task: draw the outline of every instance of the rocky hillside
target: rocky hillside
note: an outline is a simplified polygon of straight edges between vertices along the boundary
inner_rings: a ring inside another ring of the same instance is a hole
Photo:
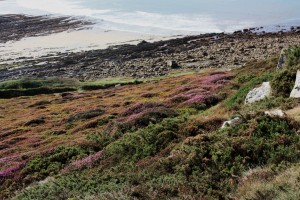
[[[299,195],[300,165],[300,104],[298,91],[299,73],[296,81],[297,71],[300,65],[300,47],[293,47],[283,52],[280,67],[276,71],[280,50],[275,56],[265,60],[249,62],[241,67],[233,69],[204,69],[191,73],[176,73],[160,78],[130,81],[112,80],[101,83],[97,82],[85,84],[72,79],[60,79],[60,86],[47,79],[9,81],[0,83],[0,94],[15,94],[0,100],[0,195],[1,199],[144,199],[298,199]],[[62,93],[42,92],[36,88],[67,88],[73,85],[72,90]]]

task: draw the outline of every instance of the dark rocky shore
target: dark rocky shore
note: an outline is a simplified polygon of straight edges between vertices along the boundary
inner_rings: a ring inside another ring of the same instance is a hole
[[[92,23],[87,21],[81,20],[71,17],[65,17],[43,16],[38,16],[16,15],[0,15],[0,43],[4,43],[13,40],[19,40],[25,37],[39,36],[44,35],[61,32],[71,29],[78,29],[86,27],[86,25],[91,25]]]
[[[206,34],[150,43],[144,41],[137,45],[125,45],[115,46],[102,50],[92,50],[84,52],[74,53],[59,53],[55,55],[44,56],[36,59],[29,59],[17,61],[11,64],[0,66],[0,81],[12,79],[17,79],[21,77],[60,77],[77,78],[81,80],[85,80],[124,76],[138,78],[145,78],[164,75],[179,68],[186,69],[217,68],[224,68],[239,67],[252,60],[261,60],[279,54],[281,49],[292,45],[300,43],[300,27],[293,27],[290,31],[286,32],[270,33],[254,33],[250,30],[239,31],[232,34]],[[72,23],[68,19],[56,18],[49,21],[49,23],[41,23],[32,28],[21,28],[26,25],[20,25],[22,36],[34,35],[39,30],[43,29],[47,33],[54,31],[60,31],[68,28],[81,26],[83,22]],[[61,24],[55,21],[68,22],[57,27],[53,24]],[[42,17],[36,17],[36,21],[41,21]],[[2,30],[5,23],[0,23]],[[5,40],[9,39],[8,35]],[[21,16],[18,17],[22,20]]]

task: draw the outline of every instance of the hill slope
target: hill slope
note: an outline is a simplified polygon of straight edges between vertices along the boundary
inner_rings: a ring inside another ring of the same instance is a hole
[[[272,81],[272,87],[286,84],[285,80],[280,79],[282,71],[276,72],[277,58],[272,58],[264,61],[249,63],[243,67],[233,70],[203,70],[196,73],[186,74],[154,80],[136,85],[128,85],[91,91],[71,92],[59,94],[49,94],[0,100],[0,139],[0,195],[2,199],[10,198],[17,199],[272,199],[293,198],[299,184],[299,173],[300,145],[299,124],[297,111],[299,100],[288,98],[283,94],[274,92],[271,97],[250,105],[244,105],[244,100],[248,92],[265,81]],[[236,126],[220,129],[224,121],[237,116],[242,117],[242,122]],[[279,108],[287,112],[289,116],[282,117],[266,115],[264,111]],[[296,71],[298,59],[295,63],[287,66],[285,70]],[[294,177],[283,182],[283,175]],[[267,182],[268,186],[260,187]]]

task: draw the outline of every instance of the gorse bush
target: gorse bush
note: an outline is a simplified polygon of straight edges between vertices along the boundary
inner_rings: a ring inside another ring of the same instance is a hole
[[[286,51],[287,59],[287,65],[290,66],[294,66],[300,64],[300,47],[296,45],[290,48]]]
[[[33,159],[28,162],[24,168],[21,173],[23,177],[26,177],[26,180],[31,182],[32,180],[30,179],[36,180],[40,180],[50,175],[53,175],[59,172],[64,166],[72,161],[87,155],[89,154],[89,150],[87,149],[84,150],[78,147],[62,147],[64,146],[57,148],[53,153],[47,156],[48,155],[39,155]]]
[[[297,45],[286,50],[286,67],[283,69],[278,71],[271,82],[271,84],[273,91],[273,95],[278,96],[289,97],[295,83],[296,76],[297,72],[300,68],[299,63],[300,65],[300,49]]]
[[[12,89],[0,90],[0,98],[12,98],[22,96],[32,96],[42,94],[47,94],[60,93],[74,91],[78,90],[76,88],[68,87],[51,88],[45,87],[37,87],[39,88],[21,89]]]
[[[271,82],[272,92],[273,90],[273,95],[278,96],[289,97],[290,94],[293,88],[295,83],[296,75],[297,71],[296,71],[292,69],[284,69],[280,71],[276,73],[276,74]]]
[[[5,81],[0,83],[0,98],[10,98],[22,96],[32,96],[42,94],[46,94],[59,93],[71,91],[75,91],[78,89],[76,88],[79,84],[77,80],[70,79],[50,78],[44,79],[22,78],[24,79]]]
[[[86,91],[93,90],[105,89],[109,88],[114,87],[118,85],[122,86],[127,85],[135,85],[143,83],[143,81],[135,80],[132,80],[128,81],[116,81],[105,83],[87,83],[81,86],[80,88],[83,90],[88,90]]]
[[[5,89],[29,89],[43,87],[55,88],[60,87],[75,87],[79,85],[79,82],[73,79],[50,78],[45,79],[25,78],[21,78],[23,79],[6,81],[0,83],[0,89],[4,90]]]
[[[164,119],[162,123],[151,125],[135,132],[126,134],[118,140],[113,142],[106,147],[103,163],[100,170],[95,170],[91,173],[83,171],[60,177],[53,181],[32,187],[15,199],[53,199],[53,194],[58,199],[74,197],[79,199],[89,196],[100,196],[105,193],[116,194],[127,197],[138,196],[146,199],[154,196],[162,199],[175,198],[181,199],[192,193],[194,198],[225,199],[227,195],[237,184],[237,180],[232,178],[240,175],[248,169],[263,165],[268,165],[276,167],[287,162],[298,162],[300,158],[300,138],[296,131],[300,126],[290,119],[266,116],[262,114],[256,114],[247,118],[245,122],[235,127],[214,131],[209,134],[201,134],[181,140],[184,135],[195,135],[183,132],[191,130],[179,127],[187,122],[182,118]],[[164,156],[156,157],[160,153],[166,151],[170,145],[176,146]]]
[[[14,199],[41,199],[45,200],[56,199],[187,199],[231,199],[231,195],[239,185],[242,175],[250,169],[254,169],[259,167],[272,169],[274,175],[287,166],[300,162],[300,136],[298,132],[300,128],[299,122],[287,117],[268,116],[264,112],[275,108],[288,109],[294,108],[298,104],[297,100],[284,97],[287,82],[292,82],[293,78],[283,69],[275,75],[275,69],[277,61],[271,61],[261,62],[232,71],[230,76],[224,72],[209,73],[197,76],[194,84],[188,84],[190,78],[184,77],[173,91],[173,83],[162,92],[158,92],[156,87],[151,85],[151,93],[160,94],[151,100],[151,95],[146,95],[148,99],[143,98],[141,94],[149,90],[140,86],[141,91],[133,98],[128,94],[133,88],[120,89],[121,93],[115,92],[116,96],[125,96],[123,100],[108,103],[119,105],[105,110],[105,114],[112,114],[113,117],[97,117],[103,114],[100,110],[93,110],[89,107],[74,115],[65,114],[63,119],[84,130],[76,132],[76,142],[81,143],[80,147],[68,147],[55,149],[49,153],[28,159],[22,169],[20,191]],[[282,92],[279,97],[273,96],[252,104],[244,105],[244,101],[248,92],[262,83],[275,79],[280,82],[278,91]],[[239,115],[242,119],[240,124],[220,129],[225,120]],[[43,179],[49,176],[53,177],[32,186],[25,190],[21,190],[34,181]],[[53,136],[65,138],[72,134]],[[133,105],[124,102],[132,102],[136,100],[137,104]],[[94,99],[93,103],[101,103],[98,99]]]
[[[110,144],[106,147],[106,154],[111,156],[115,156],[123,158],[128,158],[131,160],[136,161],[144,158],[148,156],[154,155],[164,148],[166,148],[169,144],[171,142],[181,136],[175,133],[178,132],[179,128],[178,123],[183,122],[181,121],[185,119],[177,118],[166,118],[161,123],[157,124],[150,124],[147,128],[138,130],[136,132],[132,133],[125,134],[122,138]]]

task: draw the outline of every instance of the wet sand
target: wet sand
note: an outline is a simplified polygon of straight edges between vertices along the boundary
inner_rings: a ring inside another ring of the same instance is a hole
[[[16,15],[0,15],[0,64],[6,64],[22,60],[31,59],[52,54],[71,52],[78,52],[99,49],[104,49],[110,46],[126,44],[137,44],[143,40],[151,42],[169,38],[158,36],[127,32],[105,30],[98,27],[93,22],[86,19],[77,18],[66,16],[38,16]]]
[[[38,57],[46,55],[53,53],[62,52],[77,52],[98,49],[104,49],[110,46],[120,45],[125,44],[137,44],[144,40],[151,42],[161,40],[170,39],[171,37],[158,36],[133,33],[117,31],[113,31],[105,30],[98,28],[94,27],[94,28],[79,30],[73,30],[41,36],[36,36],[24,38],[20,40],[16,41],[10,41],[6,43],[0,43],[0,64],[3,63],[12,62],[25,57]]]

